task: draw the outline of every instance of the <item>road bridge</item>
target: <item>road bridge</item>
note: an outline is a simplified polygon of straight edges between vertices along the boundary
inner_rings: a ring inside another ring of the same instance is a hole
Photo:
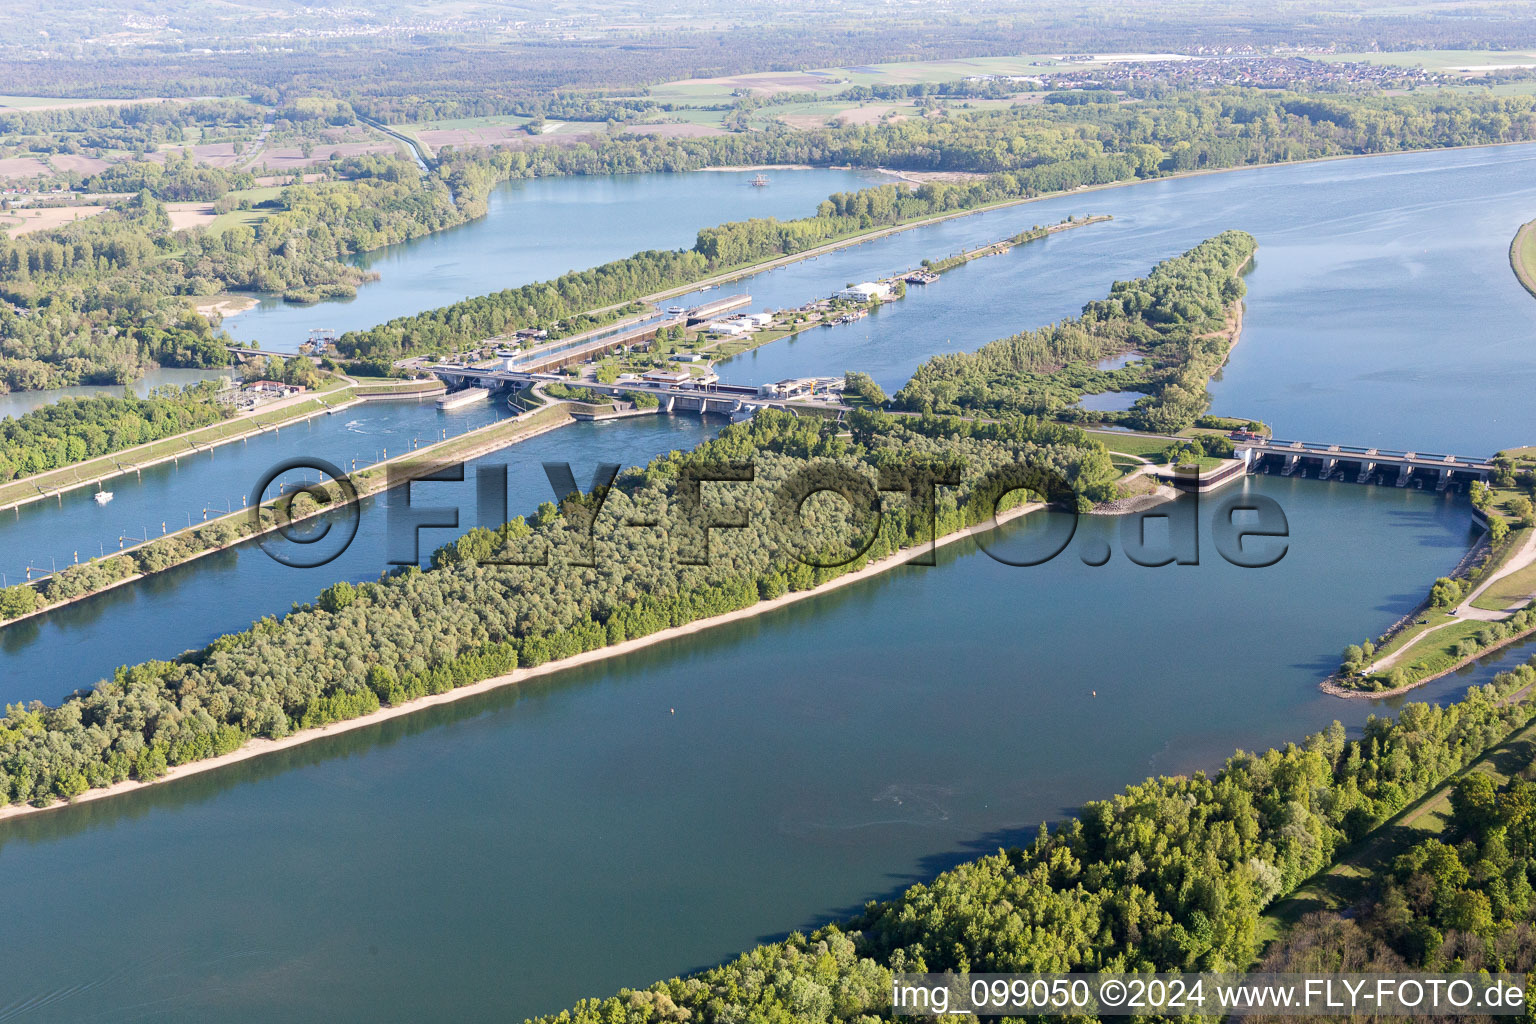
[[[1235,455],[1246,464],[1250,473],[1278,469],[1281,475],[1313,475],[1318,479],[1339,479],[1401,487],[1432,485],[1438,491],[1468,486],[1474,481],[1488,481],[1496,469],[1491,459],[1458,455],[1262,438],[1234,439]]]

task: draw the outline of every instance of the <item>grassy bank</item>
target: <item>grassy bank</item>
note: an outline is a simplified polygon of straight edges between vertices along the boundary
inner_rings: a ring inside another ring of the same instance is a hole
[[[1291,896],[1270,906],[1259,920],[1259,936],[1267,944],[1280,938],[1306,914],[1321,911],[1344,912],[1368,894],[1377,875],[1397,857],[1425,839],[1440,837],[1450,817],[1450,796],[1458,780],[1471,773],[1487,774],[1499,786],[1503,786],[1524,766],[1536,759],[1536,725],[1527,725],[1487,749],[1476,761],[1353,845],[1343,850],[1330,866],[1297,889]],[[1529,691],[1528,686],[1503,698],[1504,704],[1526,698]]]
[[[1536,220],[1521,227],[1512,240],[1509,257],[1512,268],[1517,278],[1527,291],[1536,297]]]
[[[38,474],[10,481],[0,487],[0,509],[6,509],[148,467],[175,458],[324,412],[352,400],[353,392],[343,381],[335,380],[324,390],[300,403],[247,416],[238,416],[209,426]]]

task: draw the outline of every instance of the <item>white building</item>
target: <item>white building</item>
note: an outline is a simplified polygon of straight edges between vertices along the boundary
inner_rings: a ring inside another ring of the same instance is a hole
[[[643,379],[653,383],[671,387],[676,387],[692,380],[692,375],[686,371],[678,371],[654,369],[647,371],[643,374]]]
[[[702,329],[703,333],[713,335],[739,337],[751,333],[753,328],[746,323],[736,320],[729,321],[717,321],[706,324]]]
[[[866,303],[875,298],[882,299],[888,298],[888,289],[882,284],[871,282],[864,282],[842,289],[834,294],[834,298]]]

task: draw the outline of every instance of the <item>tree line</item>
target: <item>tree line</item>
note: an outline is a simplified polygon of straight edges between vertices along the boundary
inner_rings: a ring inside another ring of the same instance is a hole
[[[35,474],[214,424],[230,415],[229,406],[215,400],[217,384],[205,382],[184,387],[163,386],[144,399],[128,393],[121,396],[69,397],[17,417],[0,417],[0,482]]]
[[[1071,425],[1010,414],[987,422],[940,415],[902,416],[861,409],[850,414],[846,425],[766,410],[688,453],[674,452],[625,473],[601,496],[574,497],[497,529],[474,529],[434,553],[431,570],[407,569],[356,588],[343,603],[334,595],[175,660],[133,666],[59,707],[36,709],[49,728],[18,730],[0,718],[0,784],[9,802],[48,802],[128,778],[151,779],[166,767],[201,758],[239,737],[281,737],[291,731],[484,679],[487,666],[531,665],[631,639],[819,584],[890,553],[975,524],[1034,495],[1078,511],[1115,497],[1118,474],[1104,447]],[[745,466],[753,473],[718,497],[740,529],[710,530],[702,486],[685,482],[708,467]],[[1229,257],[1197,259],[1200,273],[1227,275],[1247,237],[1229,232],[1208,243]],[[606,522],[667,522],[661,532],[595,529],[599,512]],[[92,563],[61,575],[59,586],[104,570]],[[957,480],[934,495],[921,480]],[[804,491],[788,514],[782,495]],[[1176,304],[1179,292],[1151,289]],[[1190,280],[1184,270],[1169,270],[1171,280]]]
[[[224,231],[172,231],[163,204],[146,188],[106,213],[53,230],[0,241],[0,391],[130,381],[150,365],[210,366],[230,363],[226,339],[189,306],[194,298],[232,290],[278,293],[295,302],[349,296],[371,275],[344,260],[355,254],[437,231],[480,215],[491,181],[471,166],[423,178],[408,160],[373,157],[341,162],[342,180],[289,185],[269,204],[269,214],[257,226],[235,225]],[[198,188],[202,172],[191,165],[173,161],[167,173],[183,187]],[[197,173],[189,180],[176,177],[189,168]]]

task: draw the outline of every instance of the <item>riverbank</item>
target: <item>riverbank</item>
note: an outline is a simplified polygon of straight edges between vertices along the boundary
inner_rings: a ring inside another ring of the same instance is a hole
[[[930,550],[927,544],[901,550],[812,588],[757,602],[746,608],[701,619],[616,644],[490,678],[445,692],[378,709],[365,715],[295,733],[279,740],[251,739],[229,753],[170,768],[163,776],[148,782],[126,780],[103,788],[87,790],[72,799],[40,807],[28,804],[0,807],[1,820],[116,796],[209,771],[327,737],[368,727],[424,709],[460,700],[550,674],[622,656],[655,645],[761,615],[872,578],[911,561]],[[994,519],[935,538],[932,548],[942,547],[991,530],[1045,507],[1038,503],[1028,503],[1000,513]]]
[[[1532,296],[1536,298],[1536,221],[1531,221],[1520,228],[1512,241],[1509,254],[1510,263],[1517,279]]]
[[[1319,687],[1330,695],[1347,698],[1373,698],[1399,696],[1457,671],[1536,632],[1536,624],[1528,610],[1530,602],[1498,610],[1482,609],[1475,604],[1493,585],[1536,564],[1536,530],[1527,530],[1524,537],[1512,536],[1506,546],[1497,552],[1491,550],[1483,565],[1472,576],[1477,582],[1455,606],[1445,611],[1431,610],[1427,600],[1381,637],[1390,650],[1361,671],[1365,678],[1380,678],[1383,672],[1418,670],[1423,674],[1390,688],[1367,690],[1343,685],[1341,673],[1326,678]],[[1404,658],[1430,636],[1440,641],[1408,669],[1398,669]],[[1424,626],[1397,643],[1408,624]],[[1486,535],[1469,553],[1469,558],[1487,543]],[[1457,571],[1449,578],[1458,579]]]
[[[130,558],[157,543],[196,543],[202,533],[221,534],[232,528],[235,536],[218,540],[149,571],[131,573],[83,593],[44,605],[26,613],[0,622],[0,631],[22,622],[68,607],[251,540],[357,503],[407,479],[413,479],[436,471],[447,459],[464,462],[540,435],[575,421],[567,403],[556,403],[523,417],[500,421],[374,464],[348,477],[356,491],[353,497],[336,487],[331,503],[283,520],[265,521],[280,499],[274,499],[257,509],[246,508],[123,549],[93,563],[101,565],[117,558]],[[253,516],[266,525],[249,529]],[[413,471],[411,462],[421,463]]]
[[[195,304],[193,308],[198,314],[210,319],[217,317],[219,322],[259,306],[259,300],[251,296],[235,295],[221,295],[212,300]]]
[[[1446,668],[1408,684],[1387,690],[1369,691],[1351,689],[1341,686],[1335,681],[1338,677],[1331,677],[1320,684],[1320,689],[1329,695],[1346,699],[1381,699],[1401,696],[1462,669],[1481,659],[1517,642],[1536,635],[1536,625],[1510,636],[1490,646],[1468,655]]]

